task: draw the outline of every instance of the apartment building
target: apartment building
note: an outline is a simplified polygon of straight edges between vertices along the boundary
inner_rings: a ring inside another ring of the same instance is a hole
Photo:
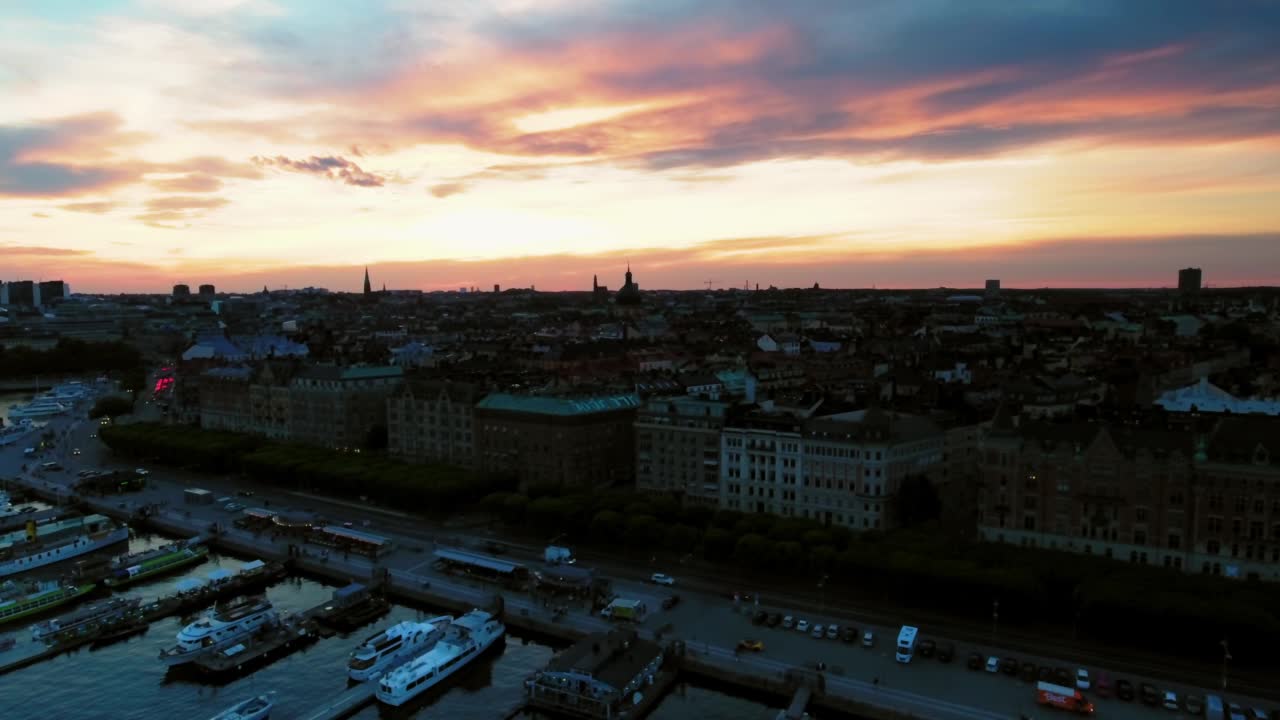
[[[721,434],[730,404],[722,401],[685,396],[650,398],[637,412],[635,423],[636,443],[636,484],[640,491],[678,494],[686,503],[712,505],[719,504]]]
[[[343,449],[361,448],[366,444],[374,427],[383,425],[387,419],[386,401],[403,383],[403,368],[395,366],[314,366],[299,371],[293,378],[289,388],[291,439],[298,442]]]
[[[439,462],[462,467],[473,467],[475,463],[474,416],[475,405],[480,395],[475,385],[445,380],[409,378],[399,391],[387,399],[388,450],[390,454],[415,462]]]
[[[504,393],[492,393],[477,402],[474,421],[477,467],[485,471],[515,473],[522,486],[534,482],[553,482],[587,486],[630,486],[634,481],[636,462],[634,420],[641,401],[632,394],[582,397],[527,396]]]

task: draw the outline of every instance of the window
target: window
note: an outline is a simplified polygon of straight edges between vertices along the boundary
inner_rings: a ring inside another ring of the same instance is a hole
[[[1147,522],[1147,508],[1141,507],[1135,509],[1135,522]]]

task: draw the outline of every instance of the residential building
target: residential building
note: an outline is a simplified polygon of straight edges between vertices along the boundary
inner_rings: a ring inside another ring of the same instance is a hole
[[[478,468],[486,471],[515,473],[522,485],[534,482],[552,482],[591,486],[629,486],[633,483],[635,468],[635,434],[633,424],[640,401],[634,394],[576,397],[561,397],[492,393],[478,402],[475,412],[475,439]]]
[[[403,369],[395,366],[313,366],[300,371],[293,377],[289,388],[291,439],[298,442],[344,449],[358,449],[366,446],[375,427],[385,427],[387,416],[387,398],[399,389],[403,381]]]
[[[713,505],[719,503],[721,434],[730,404],[710,397],[672,396],[651,398],[638,410],[635,421],[636,443],[636,486],[640,491],[677,494],[687,503]]]
[[[1199,268],[1184,268],[1179,271],[1178,276],[1178,289],[1181,294],[1198,294],[1202,285],[1202,270]]]
[[[472,468],[475,464],[474,417],[475,404],[480,397],[477,387],[469,383],[409,377],[400,390],[387,399],[388,450],[390,454],[415,462],[436,462]]]

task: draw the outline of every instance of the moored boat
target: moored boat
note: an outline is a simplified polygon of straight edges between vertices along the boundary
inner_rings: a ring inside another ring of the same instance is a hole
[[[17,584],[11,581],[0,587],[0,625],[38,614],[53,609],[87,594],[95,589],[95,584],[67,585],[53,582]]]
[[[228,647],[262,629],[279,624],[279,617],[268,600],[263,596],[238,599],[230,603],[210,609],[203,618],[186,626],[177,634],[177,645],[161,652],[159,658],[165,665],[174,666],[191,662],[206,652],[214,652]]]
[[[0,577],[10,576],[71,559],[128,540],[129,530],[126,525],[117,524],[105,516],[93,514],[87,516],[60,520],[41,525],[29,520],[25,529],[0,535]]]
[[[242,701],[215,716],[209,720],[267,720],[274,705],[269,695],[265,694]]]
[[[441,616],[422,622],[405,621],[394,625],[367,638],[352,652],[348,664],[348,677],[359,682],[374,679],[395,668],[404,662],[429,650],[444,636],[444,631],[452,621],[451,616]]]
[[[74,611],[65,615],[36,624],[32,628],[32,638],[37,641],[47,641],[96,633],[105,626],[113,624],[127,617],[137,614],[141,603],[141,598],[113,597]]]
[[[506,627],[491,614],[477,609],[454,620],[447,628],[444,637],[425,653],[382,676],[375,694],[378,700],[391,706],[400,706],[442,682],[478,657],[504,635]]]
[[[209,551],[206,546],[199,544],[191,544],[186,541],[167,545],[142,552],[118,558],[111,563],[111,575],[104,580],[105,584],[111,587],[119,587],[199,562],[207,558]]]

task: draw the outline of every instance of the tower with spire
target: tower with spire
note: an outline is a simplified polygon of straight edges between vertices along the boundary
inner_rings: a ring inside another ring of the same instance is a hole
[[[363,291],[363,295],[367,297],[372,296],[372,290],[368,268],[366,265],[364,276]]]

